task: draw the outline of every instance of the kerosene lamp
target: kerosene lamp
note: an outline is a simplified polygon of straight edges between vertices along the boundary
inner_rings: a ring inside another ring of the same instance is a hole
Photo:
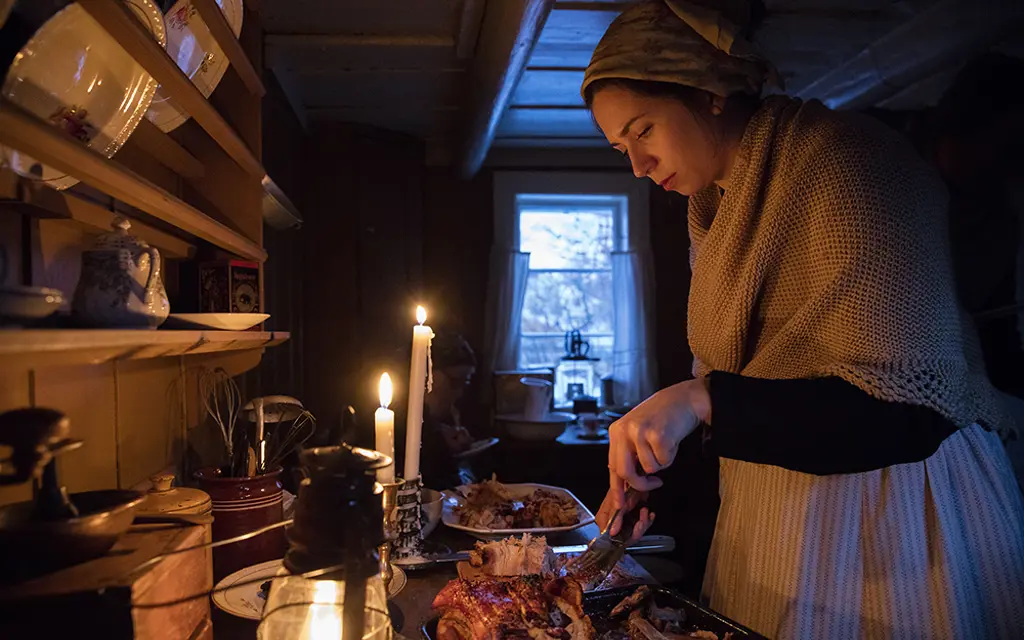
[[[379,495],[374,493],[375,470],[393,463],[391,459],[379,452],[343,445],[308,449],[300,455],[308,476],[300,485],[293,526],[288,531],[289,547],[281,574],[273,579],[262,619],[257,634],[261,640],[309,639],[314,640],[386,640],[392,637],[385,587],[381,578],[377,548],[384,540],[382,503]],[[311,578],[301,575],[324,569],[328,570]]]
[[[554,373],[555,383],[555,394],[554,401],[556,408],[571,408],[576,399],[599,399],[600,385],[596,370],[596,364],[600,359],[589,357],[590,344],[582,338],[579,330],[573,330],[566,333],[565,340],[565,354],[557,365]]]

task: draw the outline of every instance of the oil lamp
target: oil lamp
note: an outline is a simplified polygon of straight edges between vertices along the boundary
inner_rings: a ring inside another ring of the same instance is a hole
[[[384,541],[382,501],[374,491],[375,470],[392,464],[392,460],[380,452],[343,445],[308,449],[300,455],[309,476],[300,485],[293,526],[288,530],[289,547],[281,574],[273,579],[262,619],[257,634],[261,640],[307,639],[314,640],[386,640],[392,637],[385,587],[381,578],[377,548]],[[306,577],[301,574],[325,570],[321,575]]]
[[[600,384],[596,370],[596,363],[600,359],[589,357],[590,344],[582,338],[579,330],[573,330],[565,334],[565,353],[555,370],[555,406],[559,408],[571,408],[575,399],[598,399],[600,392]]]

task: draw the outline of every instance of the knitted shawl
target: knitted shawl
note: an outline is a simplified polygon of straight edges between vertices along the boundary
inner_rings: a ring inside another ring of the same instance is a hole
[[[692,279],[689,300],[688,336],[699,377],[716,369],[758,378],[785,379],[838,376],[880,400],[928,406],[961,427],[977,423],[1006,435],[1013,428],[984,373],[973,327],[956,302],[949,252],[946,190],[937,176],[899,135],[865,116],[831,111],[816,101],[806,102],[779,96],[766,99],[746,128],[726,194],[713,185],[689,199]]]

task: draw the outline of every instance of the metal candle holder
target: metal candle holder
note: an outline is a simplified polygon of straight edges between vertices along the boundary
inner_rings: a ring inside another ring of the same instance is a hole
[[[391,560],[392,544],[399,537],[398,518],[398,507],[397,498],[400,487],[404,484],[404,479],[398,478],[392,483],[377,483],[381,488],[383,515],[383,524],[384,542],[378,546],[381,576],[386,592],[389,592],[390,584],[393,579],[393,571]]]
[[[422,557],[423,548],[422,532],[423,524],[421,515],[422,499],[422,476],[410,480],[405,478],[397,492],[397,538],[394,543],[394,557],[399,560]]]

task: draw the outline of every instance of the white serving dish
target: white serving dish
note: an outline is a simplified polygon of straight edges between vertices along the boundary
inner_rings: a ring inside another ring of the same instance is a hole
[[[460,524],[458,516],[454,511],[455,507],[465,503],[465,497],[454,492],[444,492],[442,520],[446,526],[469,533],[475,537],[486,540],[503,538],[513,535],[528,533],[535,535],[546,535],[571,531],[594,522],[594,515],[573,493],[564,488],[532,483],[502,484],[515,498],[524,497],[539,489],[545,489],[568,498],[576,504],[580,517],[576,524],[562,527],[501,529],[487,529],[471,527]],[[469,491],[470,486],[464,485],[457,488],[459,492],[465,493]]]
[[[242,331],[253,327],[268,319],[270,314],[250,313],[213,313],[177,314],[171,313],[161,328],[168,329],[208,329],[234,331]]]
[[[229,575],[217,583],[212,599],[218,608],[234,616],[257,621],[261,619],[266,600],[259,596],[261,583],[277,576],[283,569],[283,560],[277,559],[246,567]],[[407,576],[401,568],[393,564],[393,578],[388,590],[388,597],[391,598],[398,594],[407,584]],[[254,582],[235,587],[231,585],[250,581]]]
[[[149,107],[157,86],[156,81],[76,2],[58,12],[38,30],[16,56],[7,73],[2,89],[4,98],[57,127],[109,158],[117,152],[134,130]],[[20,175],[38,180],[56,189],[65,189],[77,183],[77,179],[63,172],[41,164],[29,156],[13,149],[0,148],[0,157]],[[167,45],[163,17],[153,0],[123,0],[162,46]]]
[[[42,287],[12,286],[0,286],[0,325],[7,324],[19,325],[43,319],[51,315],[60,308],[64,301],[63,293],[59,290]]]
[[[520,414],[507,415],[500,415],[496,417],[497,421],[504,423],[509,434],[513,439],[529,441],[555,441],[565,430],[566,426],[576,421],[577,415],[566,412],[551,412],[540,420],[531,420]]]
[[[180,0],[167,12],[165,19],[167,30],[167,52],[205,97],[209,97],[220,82],[229,65],[227,57],[217,44],[208,27],[189,0]],[[146,116],[149,120],[164,132],[172,131],[188,120],[191,116],[184,111],[158,87]],[[216,0],[236,38],[240,35],[243,19],[243,0]]]

